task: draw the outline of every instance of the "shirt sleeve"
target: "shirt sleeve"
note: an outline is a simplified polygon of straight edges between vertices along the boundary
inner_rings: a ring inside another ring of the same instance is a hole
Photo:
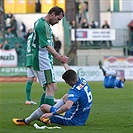
[[[46,26],[46,24],[38,24],[37,28],[36,26],[36,31],[39,42],[39,44],[41,48],[45,47],[51,43],[50,40],[51,40],[50,37],[50,32],[49,27]]]
[[[77,92],[73,90],[70,90],[68,94],[68,100],[70,100],[74,102],[74,103],[79,99],[79,95],[77,95]]]
[[[124,88],[124,84],[125,83],[121,82],[121,88]]]

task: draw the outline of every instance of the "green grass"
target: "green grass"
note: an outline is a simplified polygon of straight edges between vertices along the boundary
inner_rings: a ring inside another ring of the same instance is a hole
[[[51,133],[101,133],[133,133],[133,119],[132,114],[133,110],[132,105],[133,99],[132,101],[133,95],[132,91],[133,85],[131,81],[127,81],[124,89],[105,89],[102,84],[102,82],[91,82],[89,83],[92,91],[93,97],[93,104],[91,112],[88,120],[85,125],[86,126],[76,127],[64,126],[63,125],[61,129],[50,130],[46,129],[42,130],[37,130],[32,126],[17,126],[12,123],[12,118],[23,118],[29,116],[29,114],[33,112],[38,106],[39,105],[28,106],[24,104],[25,102],[25,83],[1,83],[0,90],[0,133],[40,133],[44,132]],[[33,100],[39,103],[40,97],[43,91],[39,84],[40,83],[35,83],[34,82],[31,96]],[[61,98],[61,96],[67,92],[69,88],[69,86],[64,83],[58,83],[58,89],[55,95],[56,98]],[[41,127],[43,124],[37,121],[34,123],[38,123]]]

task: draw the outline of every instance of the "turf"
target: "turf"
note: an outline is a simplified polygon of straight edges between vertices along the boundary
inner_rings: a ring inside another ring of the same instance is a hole
[[[63,128],[59,129],[49,130],[48,129],[40,130],[35,129],[33,126],[17,126],[12,123],[12,118],[22,118],[26,117],[31,113],[38,107],[38,105],[34,105],[30,106],[24,104],[25,102],[25,83],[1,83],[0,90],[0,133],[39,133],[43,132],[52,133],[72,133],[70,132],[77,133],[133,133],[133,116],[132,118],[133,109],[132,104],[133,106],[133,94],[132,90],[133,88],[133,84],[131,81],[127,81],[124,89],[105,89],[102,84],[102,82],[90,82],[89,84],[91,88],[93,96],[93,104],[91,112],[88,120],[85,125],[85,126],[76,127],[72,126],[73,127],[67,126],[60,126]],[[33,100],[39,103],[40,97],[43,91],[43,90],[38,83],[34,83],[33,85],[32,92],[31,96]],[[69,88],[69,86],[64,83],[58,83],[58,90],[55,94],[56,99],[57,98],[61,98],[61,96],[67,92]],[[39,124],[37,125],[43,126],[43,124],[37,121],[34,122]],[[49,125],[52,126],[54,125]]]

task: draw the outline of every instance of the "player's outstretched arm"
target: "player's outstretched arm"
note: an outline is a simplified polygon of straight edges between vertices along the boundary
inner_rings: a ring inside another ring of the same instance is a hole
[[[66,71],[70,69],[71,69],[69,65],[66,63],[62,63]]]
[[[67,56],[63,56],[56,52],[56,51],[52,46],[48,45],[47,48],[48,52],[52,54],[55,58],[62,62],[67,62],[68,61],[68,57]]]

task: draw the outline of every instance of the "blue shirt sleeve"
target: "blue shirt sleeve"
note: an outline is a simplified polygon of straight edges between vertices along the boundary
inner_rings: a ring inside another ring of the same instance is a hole
[[[70,89],[68,93],[68,100],[70,100],[74,102],[74,103],[79,99],[79,95],[76,94],[76,91],[75,91],[71,89]]]
[[[120,80],[116,80],[116,85],[114,85],[118,88],[124,88],[124,82],[123,82]]]

